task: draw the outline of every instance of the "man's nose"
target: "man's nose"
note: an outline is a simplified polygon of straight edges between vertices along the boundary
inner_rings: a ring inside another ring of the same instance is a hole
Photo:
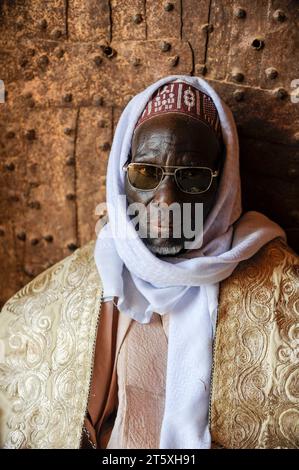
[[[174,175],[164,175],[164,177],[162,181],[156,190],[152,201],[156,203],[165,203],[169,205],[173,203],[174,202],[179,202],[180,197],[179,196],[179,190],[176,184],[175,180]]]

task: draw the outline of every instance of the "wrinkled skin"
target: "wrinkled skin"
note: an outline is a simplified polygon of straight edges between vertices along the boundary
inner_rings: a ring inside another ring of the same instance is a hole
[[[171,113],[156,116],[140,125],[133,136],[130,157],[131,162],[152,163],[163,165],[206,166],[214,170],[218,169],[222,161],[222,150],[213,131],[204,124],[185,115]],[[212,180],[212,184],[208,191],[197,195],[187,194],[181,191],[177,186],[173,175],[166,175],[157,189],[150,191],[145,191],[134,189],[125,177],[125,192],[129,204],[135,202],[144,203],[148,212],[151,204],[165,203],[169,205],[175,202],[182,204],[187,202],[192,204],[191,220],[194,224],[194,208],[196,202],[203,203],[203,219],[204,221],[213,206],[219,185],[220,175]],[[170,256],[185,252],[184,244],[185,238],[183,232],[180,238],[173,238],[170,225],[169,238],[163,238],[159,230],[158,236],[153,238],[149,236],[142,239],[150,250],[158,256]],[[158,223],[156,218],[156,225],[161,226],[161,218]],[[148,229],[153,222],[149,219]]]

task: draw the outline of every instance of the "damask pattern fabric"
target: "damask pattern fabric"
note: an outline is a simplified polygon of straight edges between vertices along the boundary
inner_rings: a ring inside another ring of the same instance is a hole
[[[101,303],[102,286],[93,260],[94,243],[92,242],[38,276],[21,290],[6,303],[0,314],[0,338],[4,353],[4,360],[0,364],[0,408],[1,412],[0,445],[6,448],[79,448],[88,395],[92,361],[97,329],[98,315]]]
[[[0,312],[0,331],[1,347],[5,354],[0,365],[0,446],[7,448],[80,448],[91,378],[94,350],[103,288],[93,258],[94,242],[90,242],[70,256],[41,274],[8,301]],[[266,245],[251,259],[241,262],[230,277],[221,283],[213,366],[210,424],[211,433],[216,445],[235,448],[285,447],[290,448],[299,447],[298,417],[299,409],[298,377],[299,279],[299,257],[278,237]]]
[[[251,259],[239,265],[230,277],[221,283],[219,316],[215,342],[211,418],[212,436],[215,441],[228,448],[299,448],[299,257],[282,242],[278,240],[264,247]]]

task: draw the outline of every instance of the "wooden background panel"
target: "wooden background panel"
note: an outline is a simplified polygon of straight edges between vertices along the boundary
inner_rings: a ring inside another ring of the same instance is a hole
[[[193,58],[194,62],[195,74],[201,74],[205,65],[206,59],[207,44],[209,32],[210,6],[206,0],[198,0],[195,7],[194,0],[185,0],[182,3],[182,39],[189,41],[191,47],[193,52]]]
[[[263,58],[267,45],[265,34],[267,27],[268,0],[244,0],[242,6],[246,12],[246,20],[237,16],[239,2],[235,1],[231,2],[233,11],[232,15],[234,19],[232,22],[231,37],[228,57],[227,70],[227,81],[237,81],[238,73],[244,75],[243,83],[255,87],[259,86],[263,70],[262,66]],[[258,10],[258,16],[256,13]]]
[[[298,150],[299,136],[298,132],[299,126],[299,107],[297,103],[293,103],[289,95],[281,97],[277,96],[273,91],[256,88],[242,86],[224,82],[211,80],[210,83],[232,110],[240,133],[262,139],[278,143],[292,144]]]
[[[275,88],[282,87],[290,92],[290,84],[292,80],[298,78],[299,44],[299,8],[298,1],[294,0],[285,1],[283,0],[271,0],[268,11],[268,16],[266,40],[266,46],[264,51],[263,64],[264,75],[262,75],[260,84],[262,88]]]
[[[187,42],[176,40],[171,40],[171,47],[170,51],[164,52],[161,50],[159,41],[154,41],[126,42],[115,44],[115,48],[119,51],[119,57],[118,68],[115,75],[116,81],[110,79],[110,88],[114,89],[113,103],[118,106],[125,105],[129,97],[134,95],[159,78],[167,75],[178,74],[189,74],[192,70],[192,52]],[[126,80],[120,79],[122,71],[125,71]]]
[[[0,162],[1,166],[0,177],[0,221],[17,219],[25,210],[25,200],[23,196],[25,194],[27,185],[26,166],[26,158],[25,160],[27,132],[25,129],[26,120],[24,116],[19,117],[19,109],[14,112],[2,112],[0,122],[0,134],[1,138],[0,147]]]
[[[206,58],[207,76],[212,79],[223,80],[230,82],[241,83],[246,86],[276,89],[283,88],[286,92],[291,93],[291,81],[298,76],[299,42],[299,10],[297,0],[291,0],[287,2],[280,0],[246,0],[241,3],[236,0],[214,0],[210,12],[207,32],[208,36]]]
[[[97,0],[89,0],[88,2],[84,2],[81,0],[75,0],[68,2],[67,17],[67,30],[68,38],[73,41],[102,42],[109,41],[111,32],[110,14],[109,1],[100,2]]]
[[[68,164],[69,155],[73,155],[76,135],[76,128],[77,110],[66,110],[62,109],[56,110],[49,109],[47,110],[35,110],[30,113],[27,124],[35,133],[34,139],[28,141],[26,153],[27,177],[28,186],[27,199],[27,209],[24,220],[24,230],[26,234],[25,249],[25,273],[32,277],[36,275],[40,270],[52,265],[55,259],[59,259],[69,254],[73,249],[72,245],[77,245],[75,195],[75,177],[73,167]],[[71,133],[65,131],[72,128]]]
[[[294,151],[294,147],[290,147],[252,138],[240,137],[241,157],[242,197],[244,210],[257,210],[267,214],[268,216],[287,229],[291,228],[299,222],[299,212],[297,211],[299,196],[299,187],[298,183],[299,171],[299,150]]]
[[[15,44],[15,41],[25,36],[40,39],[57,39],[65,37],[67,33],[66,8],[66,4],[65,0],[45,0],[41,1],[31,0],[2,0],[0,3],[0,44]]]
[[[0,64],[1,78],[5,84],[6,89],[9,82],[15,82],[22,78],[22,68],[21,64],[23,59],[20,55],[19,60],[19,65],[15,57],[18,52],[13,49],[4,49],[0,44]]]
[[[228,64],[232,32],[236,18],[234,12],[234,3],[230,0],[213,0],[209,12],[208,24],[209,26],[206,32],[207,35],[204,68],[206,77],[219,80],[226,80],[228,73]]]
[[[39,1],[5,0],[0,3],[0,78],[5,82],[6,102],[0,105],[0,256],[2,267],[0,278],[0,304],[34,276],[95,236],[96,206],[105,200],[105,175],[109,151],[121,112],[132,97],[151,83],[166,75],[187,74],[203,76],[217,91],[233,112],[240,137],[242,192],[244,210],[260,210],[283,226],[287,232],[289,244],[299,251],[298,181],[299,141],[299,104],[293,98],[299,92],[290,85],[298,77],[298,2],[294,0],[243,0],[177,0],[170,2],[159,0],[98,0],[65,0]],[[265,41],[259,50],[252,49],[254,38]]]
[[[181,0],[175,0],[171,2],[162,2],[154,0],[146,0],[146,12],[147,34],[147,39],[174,38],[180,38],[181,36],[182,21],[181,8]]]
[[[113,40],[117,41],[140,40],[146,40],[146,17],[145,4],[144,0],[129,0],[125,2],[122,0],[111,0],[110,4],[111,6],[111,21],[112,25],[111,30]]]
[[[271,0],[269,5],[265,39],[266,44],[263,55],[262,70],[260,85],[263,88],[269,88],[273,89],[281,87],[284,88],[290,92],[290,85],[292,80],[298,78],[299,46],[299,5],[297,0],[286,1],[282,0]],[[287,10],[284,9],[287,3]]]
[[[69,156],[74,154],[74,132],[69,133],[68,129],[75,129],[77,111],[60,109],[55,112],[50,109],[41,111],[33,109],[24,113],[20,120],[17,114],[10,113],[11,120],[1,118],[1,134],[6,137],[2,140],[1,165],[1,183],[0,226],[9,227],[2,236],[2,248],[3,270],[10,278],[11,268],[11,250],[13,250],[17,261],[14,265],[15,283],[8,283],[6,287],[7,296],[15,291],[15,285],[20,287],[44,269],[71,252],[76,241],[75,219],[76,213],[73,200],[74,190],[74,178],[73,169],[68,164]],[[15,240],[10,241],[12,232]]]
[[[241,160],[245,173],[254,171],[262,177],[276,177],[285,180],[291,184],[296,183],[299,176],[299,149],[292,146],[274,143],[268,141],[264,139],[258,139],[254,137],[247,137],[240,134]]]
[[[1,259],[6,259],[2,263],[2,268],[0,271],[0,284],[1,288],[0,293],[0,308],[4,304],[7,299],[21,288],[26,283],[25,279],[20,276],[20,263],[22,263],[22,257],[19,257],[16,247],[16,234],[14,228],[13,223],[9,221],[5,223],[1,220],[0,231],[0,247]]]
[[[27,200],[26,196],[28,184],[27,185],[26,152],[26,135],[24,132],[24,126],[25,122],[24,117],[19,115],[19,109],[14,112],[2,112],[0,122],[0,236],[0,253],[2,269],[0,271],[0,304],[4,302],[7,298],[21,288],[27,281],[27,277],[23,271],[25,250],[24,245],[26,235],[23,228],[24,217],[27,212]]]
[[[13,107],[20,106],[24,95],[31,93],[36,106],[70,107],[87,106],[92,106],[96,104],[99,98],[103,98],[106,104],[110,106],[127,104],[128,97],[141,90],[157,78],[157,70],[163,75],[190,73],[192,69],[192,52],[187,42],[172,40],[171,45],[171,50],[166,52],[161,51],[159,41],[143,41],[111,42],[111,49],[115,52],[115,56],[109,57],[101,45],[93,43],[69,43],[64,45],[62,58],[57,56],[61,48],[56,42],[49,41],[36,44],[34,57],[19,75],[7,83],[9,98],[7,104]],[[19,45],[19,49],[16,57],[14,51],[6,51],[9,58],[17,68],[18,57],[22,57],[31,44],[24,40]],[[29,73],[33,74],[28,81],[27,77]]]
[[[112,141],[112,108],[97,107],[93,108],[81,108],[78,123],[78,134],[76,144],[75,160],[76,172],[76,188],[78,219],[78,241],[79,245],[83,245],[95,237],[95,229],[98,218],[96,214],[96,208],[99,203],[105,202],[105,192],[106,188],[105,181],[105,176],[108,156]]]

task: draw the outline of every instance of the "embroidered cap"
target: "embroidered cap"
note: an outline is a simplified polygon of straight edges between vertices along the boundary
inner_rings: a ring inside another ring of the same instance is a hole
[[[172,113],[184,114],[203,122],[211,128],[215,133],[221,144],[222,138],[221,125],[217,109],[211,97],[205,93],[189,84],[175,81],[164,85],[154,92],[143,111],[136,124],[134,131],[144,122],[159,114]]]

